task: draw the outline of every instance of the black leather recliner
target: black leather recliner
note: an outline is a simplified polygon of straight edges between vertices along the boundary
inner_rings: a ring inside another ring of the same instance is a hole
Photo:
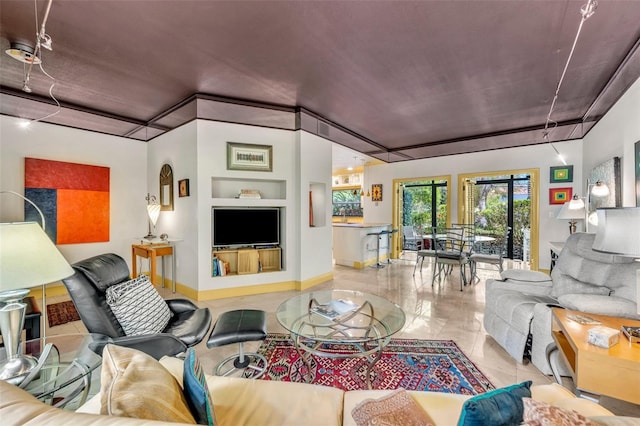
[[[121,326],[106,301],[106,289],[111,286],[131,279],[128,267],[125,260],[116,254],[108,253],[80,261],[72,265],[75,272],[71,277],[63,280],[83,323],[89,332],[107,336],[106,342],[138,349],[158,359],[165,355],[174,356],[201,342],[209,330],[211,323],[211,314],[208,308],[199,308],[188,299],[171,299],[165,300],[173,314],[168,324],[161,334],[126,336]]]

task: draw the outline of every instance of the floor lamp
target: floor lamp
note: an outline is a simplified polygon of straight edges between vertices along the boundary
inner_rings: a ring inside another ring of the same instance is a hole
[[[31,288],[54,282],[72,275],[74,271],[41,227],[36,222],[17,222],[15,223],[0,223],[0,328],[3,337],[7,359],[0,364],[0,380],[6,380],[17,385],[37,364],[37,360],[31,356],[20,354],[20,337],[23,328],[27,304],[21,302]]]
[[[621,256],[634,258],[636,261],[640,261],[640,207],[633,208],[605,208],[597,210],[598,220],[598,227],[593,245],[593,250],[608,253],[616,254]],[[640,314],[640,263],[636,275],[636,297],[637,313]]]

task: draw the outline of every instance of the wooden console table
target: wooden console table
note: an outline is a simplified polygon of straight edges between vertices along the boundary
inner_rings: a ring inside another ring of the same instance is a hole
[[[632,343],[621,333],[617,344],[609,348],[602,348],[588,343],[588,333],[589,329],[598,325],[620,330],[622,325],[633,326],[640,326],[640,321],[581,312],[557,308],[553,308],[552,321],[552,329],[553,337],[562,356],[570,367],[574,383],[578,391],[585,391],[599,395],[604,395],[638,404],[640,404],[640,392],[638,386],[640,382],[640,343]],[[602,323],[593,325],[581,324],[568,318],[571,314],[586,316]]]
[[[172,264],[171,263],[172,281],[172,292],[176,293],[176,265],[175,246],[172,241],[167,243],[137,244],[132,244],[132,260],[133,278],[138,277],[137,266],[137,257],[147,258],[151,258],[150,273],[150,279],[153,285],[155,282],[157,258],[160,257],[162,263],[161,265],[162,287],[164,287],[165,281],[165,269],[164,256],[171,256]]]

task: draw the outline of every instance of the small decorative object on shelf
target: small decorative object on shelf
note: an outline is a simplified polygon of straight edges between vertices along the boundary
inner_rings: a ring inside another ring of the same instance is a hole
[[[261,195],[259,191],[258,190],[250,189],[241,189],[239,196],[240,199],[261,199]]]
[[[626,336],[630,343],[639,343],[640,345],[640,327],[626,326],[622,326],[622,330],[625,336]]]
[[[608,348],[618,343],[620,334],[619,330],[614,329],[609,327],[601,326],[597,326],[592,328],[588,332],[588,343],[604,348]]]

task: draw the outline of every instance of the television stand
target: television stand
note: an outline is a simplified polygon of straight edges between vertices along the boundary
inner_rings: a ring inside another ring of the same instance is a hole
[[[281,271],[281,248],[277,247],[264,248],[258,247],[256,248],[218,249],[213,249],[212,254],[212,276],[218,277],[219,276],[249,274],[253,274],[261,272]],[[225,271],[222,275],[218,274],[214,271],[216,262],[215,258],[223,262]]]

